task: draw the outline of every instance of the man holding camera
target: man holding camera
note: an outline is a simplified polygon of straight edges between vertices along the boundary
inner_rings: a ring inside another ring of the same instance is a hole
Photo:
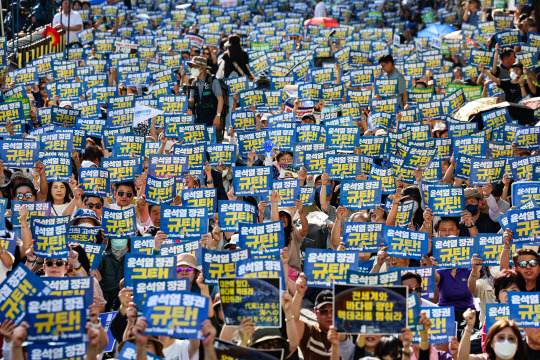
[[[188,103],[189,107],[193,109],[193,113],[195,116],[195,123],[203,123],[209,126],[215,126],[217,133],[221,126],[221,118],[224,102],[223,94],[218,80],[212,75],[207,72],[211,68],[207,65],[207,61],[204,57],[196,56],[191,61],[187,63],[191,70],[192,77],[195,78],[192,84]]]

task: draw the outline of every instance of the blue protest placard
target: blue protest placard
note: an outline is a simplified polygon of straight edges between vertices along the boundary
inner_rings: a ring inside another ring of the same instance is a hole
[[[398,79],[391,79],[377,78],[379,79],[375,79],[375,95],[378,95],[382,97],[390,97],[398,94]]]
[[[482,118],[482,122],[484,123],[484,127],[490,127],[497,128],[507,123],[511,123],[511,119],[510,114],[507,107],[486,112],[481,114]]]
[[[473,237],[445,237],[435,238],[432,239],[433,255],[438,262],[440,268],[471,268],[471,258],[473,254],[475,238]]]
[[[388,246],[387,252],[389,256],[409,258],[412,259],[421,260],[423,255],[427,255],[428,251],[428,235],[427,233],[408,230],[396,227],[389,226],[385,226],[384,231],[384,242],[385,246]]]
[[[265,259],[280,260],[280,252],[283,247],[285,247],[285,241],[283,225],[283,221],[275,221],[277,222],[272,222],[257,224],[239,224],[239,235],[238,248],[250,248],[253,259]]]
[[[485,234],[479,233],[475,236],[474,247],[472,253],[474,254],[478,254],[483,261],[483,265],[488,266],[500,266],[500,255],[503,250],[504,243],[502,234]],[[520,244],[511,243],[511,253],[513,254],[516,249],[516,244],[519,249]]]
[[[113,319],[117,313],[117,311],[112,312],[100,313],[100,319],[104,330],[107,334],[108,340],[108,344],[104,351],[104,352],[108,352],[113,351],[116,341],[111,331],[110,326]]]
[[[249,203],[241,201],[219,201],[218,206],[218,219],[220,228],[224,231],[230,231],[235,232],[239,231],[239,223],[248,224],[253,224],[256,222],[257,208],[253,205]]]
[[[251,195],[249,196],[264,195],[272,188],[272,183],[273,179],[271,166],[259,166],[257,167],[244,167],[234,168],[233,173],[233,185],[235,196],[244,196]]]
[[[124,274],[124,286],[126,287],[133,288],[133,281],[139,279],[171,279],[176,278],[176,256],[150,256],[142,254],[133,254],[129,253],[125,255],[124,264],[125,271]]]
[[[8,167],[29,168],[33,168],[36,162],[39,158],[40,142],[36,141],[25,141],[21,139],[17,140],[11,140],[3,139],[0,149],[0,158],[3,162],[4,166]]]
[[[482,186],[488,184],[495,184],[499,183],[502,179],[505,172],[506,163],[506,159],[487,159],[481,158],[471,157],[470,174],[470,185],[478,186]]]
[[[517,209],[509,210],[506,214],[502,215],[498,218],[500,224],[503,229],[510,228],[512,231],[513,236],[512,241],[517,243],[522,242],[534,242],[539,235],[540,237],[540,228],[539,224],[540,214],[540,209],[535,208],[533,209]]]
[[[340,205],[353,210],[366,210],[373,209],[381,205],[382,189],[382,185],[381,181],[374,181],[367,180],[363,181],[343,181],[340,190]]]
[[[221,303],[226,325],[238,326],[245,317],[251,317],[252,321],[258,326],[262,326],[270,328],[277,328],[281,327],[281,303],[280,280],[277,278],[272,279],[238,278],[221,278],[219,281],[219,289],[222,294]]]
[[[516,322],[519,327],[527,329],[528,328],[540,328],[540,305],[540,292],[522,292],[508,291],[509,313],[509,317]]]
[[[17,234],[14,232],[10,232],[5,233],[7,237],[0,237],[0,247],[9,253],[13,255],[15,255],[15,251],[17,244]]]
[[[185,278],[183,279],[137,279],[133,281],[133,301],[139,310],[143,309],[146,303],[148,296],[157,292],[168,292],[170,293],[180,291],[190,291],[190,284],[189,279]]]
[[[454,187],[438,186],[429,186],[428,199],[426,206],[433,211],[434,215],[439,216],[461,216],[461,212],[465,209],[465,203],[464,190],[460,187]]]
[[[309,206],[313,204],[315,197],[316,190],[315,187],[311,187],[303,186],[305,187],[300,187],[300,192],[298,197],[302,202],[304,207],[305,206]]]
[[[343,242],[345,243],[345,247],[349,250],[357,250],[363,253],[370,253],[377,252],[384,242],[384,237],[383,228],[384,224],[380,223],[347,222],[344,224],[343,237]]]
[[[540,149],[540,127],[532,127],[528,126],[526,127],[520,128],[516,131],[515,136],[513,142],[519,149],[538,150]]]
[[[244,249],[229,251],[215,251],[204,248],[202,249],[203,259],[203,273],[205,281],[205,284],[212,285],[218,285],[218,280],[224,277],[231,278],[235,278],[238,263],[243,260],[250,259],[250,249]]]
[[[454,156],[456,157],[460,154],[464,154],[470,156],[486,157],[486,145],[487,141],[486,137],[474,136],[468,136],[454,139]]]
[[[147,319],[148,327],[144,333],[157,336],[167,336],[179,338],[198,339],[203,339],[201,331],[202,326],[202,322],[208,318],[208,312],[209,302],[208,297],[187,292],[178,291],[173,293],[166,292],[157,292],[148,296],[143,311],[143,316]]]
[[[326,137],[326,144],[329,149],[350,150],[354,150],[358,143],[360,136],[360,127],[334,126],[328,126],[326,129],[327,134]]]
[[[176,195],[175,188],[175,178],[173,177],[167,179],[163,179],[157,178],[151,175],[147,175],[146,185],[145,190],[145,198],[148,203],[152,205],[166,205],[171,203]]]
[[[221,163],[223,166],[232,167],[236,164],[236,153],[237,145],[231,144],[214,144],[207,146],[207,150],[210,156],[210,161],[209,159],[210,166],[216,166]]]
[[[74,241],[68,240],[68,246],[72,243],[76,243],[82,247],[85,251],[89,261],[90,265],[90,270],[97,270],[99,267],[104,250],[106,244],[96,244],[92,242],[80,241]],[[69,231],[71,232],[74,227],[70,227]],[[90,228],[82,227],[80,228],[85,229],[92,229]],[[100,229],[99,227],[95,229]]]
[[[447,344],[451,342],[456,333],[455,311],[453,306],[442,306],[440,307],[421,307],[419,312],[424,312],[426,316],[431,320],[432,325],[428,332],[430,343],[437,344]],[[413,343],[418,344],[420,341],[420,336],[417,332],[413,337]]]
[[[511,168],[512,173],[512,177],[513,181],[528,180],[532,179],[534,170],[534,165],[540,163],[540,155],[531,155],[533,156],[524,157],[509,159],[509,163]]]
[[[109,171],[105,169],[95,168],[81,168],[79,171],[79,183],[84,191],[84,195],[91,195],[108,198],[110,195],[110,186]]]
[[[149,165],[148,170],[149,174],[155,177],[160,178],[168,178],[181,175],[187,172],[189,164],[187,156],[175,155],[164,155],[160,154],[158,155],[151,155],[149,158]]]
[[[358,146],[360,149],[360,153],[374,158],[383,158],[387,156],[389,147],[389,136],[360,136]]]
[[[403,328],[408,326],[407,300],[408,290],[406,286],[371,286],[334,284],[334,324],[340,333],[357,334],[399,334]],[[385,309],[383,316],[378,315],[380,307]]]
[[[507,47],[520,46],[522,43],[521,35],[519,30],[509,30],[505,31],[496,33],[496,40],[498,44],[502,47]]]
[[[283,180],[277,180],[273,182],[272,187],[273,191],[276,191],[279,195],[278,205],[284,207],[290,207],[294,206],[294,202],[299,198],[300,190],[300,180],[294,179],[287,179]],[[264,198],[266,202],[270,203],[270,191]]]
[[[281,287],[283,290],[286,285],[286,278],[284,270],[283,262],[279,260],[257,259],[245,259],[247,260],[242,260],[237,263],[236,272],[236,276],[240,277],[251,278],[279,278],[281,283]]]
[[[69,133],[54,132],[56,133],[52,133],[44,134],[40,136],[41,148],[40,146],[41,151],[49,150],[52,151],[64,151],[71,152],[73,148],[73,134],[68,132]]]
[[[27,268],[24,264],[20,263],[7,277],[0,285],[0,319],[2,323],[7,320],[11,320],[16,324],[20,324],[25,315],[25,296],[33,295],[40,296],[48,295],[51,291],[43,282],[40,277],[36,276],[31,270]]]
[[[208,215],[206,207],[190,207],[168,206],[163,205],[161,208],[161,213],[160,230],[169,235],[185,239],[189,239],[200,238],[200,236],[208,232]]]
[[[116,239],[121,238],[127,238],[135,235],[137,228],[135,209],[134,207],[128,208],[124,210],[117,210],[105,207],[104,206],[102,214],[102,228],[104,231],[105,236]]]
[[[308,286],[312,287],[327,288],[331,289],[334,282],[345,283],[346,273],[349,270],[358,270],[358,265],[359,251],[337,251],[308,248],[306,250],[304,272],[307,276]]]
[[[67,224],[49,225],[43,225],[36,222],[33,225],[33,230],[35,242],[34,243],[34,252],[36,256],[44,258],[60,259],[69,257],[70,250],[67,245]]]
[[[45,167],[45,175],[48,182],[58,181],[62,182],[69,183],[72,175],[72,167],[70,158],[58,157],[47,157],[40,159]]]
[[[519,206],[528,202],[533,199],[538,202],[540,202],[540,181],[519,181],[517,182],[513,182],[511,186],[511,197],[513,206]]]
[[[68,297],[71,296],[83,296],[84,307],[88,315],[89,312],[89,306],[94,303],[94,278],[89,276],[83,277],[47,277],[45,276],[41,278],[51,291],[50,296]]]
[[[373,286],[378,285],[397,286],[401,285],[401,273],[398,271],[392,271],[384,273],[372,274],[367,274],[357,271],[349,270],[347,271],[346,282],[347,284],[362,285],[368,285]]]
[[[34,342],[82,342],[86,332],[85,328],[86,320],[86,310],[83,296],[70,296],[66,297],[50,296],[25,296],[26,310],[25,321],[31,326],[27,329],[28,335],[27,340]]]
[[[182,196],[182,205],[190,207],[206,207],[208,210],[208,216],[212,218],[216,211],[217,205],[217,188],[201,188],[197,189],[195,188],[193,189],[183,189],[181,194]]]
[[[51,202],[38,202],[16,201],[12,201],[11,208],[13,215],[11,218],[11,222],[14,227],[20,228],[20,222],[19,211],[22,206],[26,206],[28,210],[27,220],[29,224],[33,218],[39,216],[49,216],[51,213]]]
[[[509,304],[491,303],[487,303],[485,311],[486,318],[485,322],[486,324],[486,329],[492,327],[494,323],[501,319],[508,320],[510,315],[510,308]]]
[[[54,360],[61,359],[84,359],[87,353],[87,347],[85,343],[69,343],[51,344],[39,343],[29,343],[27,350],[28,355],[28,359]],[[114,337],[112,341],[114,342]]]

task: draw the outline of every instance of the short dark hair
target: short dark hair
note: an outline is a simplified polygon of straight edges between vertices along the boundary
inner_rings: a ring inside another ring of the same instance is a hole
[[[128,181],[126,182],[122,182],[117,184],[116,189],[118,190],[119,187],[122,186],[130,187],[133,191],[134,195],[137,192],[135,184],[133,181]]]
[[[501,52],[500,53],[500,59],[502,60],[512,55],[513,54],[515,54],[514,50],[511,48],[503,48]]]
[[[393,352],[400,352],[403,348],[403,344],[401,340],[393,336],[383,336],[380,340],[375,350],[375,354],[374,355],[378,358],[382,360],[383,356],[391,354]]]
[[[103,205],[104,201],[102,197],[97,196],[93,195],[83,195],[82,200],[84,205],[86,203],[88,199],[93,197],[98,198],[102,205]]]
[[[378,61],[379,64],[383,63],[387,63],[389,62],[393,64],[394,64],[394,60],[391,54],[388,53],[381,56]]]
[[[512,258],[515,267],[516,266],[517,266],[518,257],[521,256],[526,255],[530,255],[535,257],[537,261],[539,261],[540,263],[540,257],[536,251],[532,249],[526,248],[517,249]]]
[[[92,145],[87,147],[86,146],[83,156],[83,160],[93,161],[98,160],[99,162],[104,155],[102,151],[99,147]]]
[[[499,295],[500,291],[508,288],[512,284],[516,284],[521,291],[526,291],[526,282],[522,274],[516,271],[515,269],[511,270],[505,269],[500,272],[495,278],[493,284],[496,301],[499,302]]]
[[[454,217],[442,217],[435,223],[434,228],[435,232],[438,232],[439,228],[441,223],[447,221],[453,222],[455,223],[457,228],[459,229],[460,218]]]
[[[12,199],[15,199],[16,192],[18,188],[25,186],[29,187],[34,196],[38,195],[37,194],[37,191],[34,186],[32,182],[29,180],[25,179],[21,181],[14,184],[11,191]]]
[[[402,284],[404,280],[412,279],[416,279],[419,285],[422,285],[422,276],[417,273],[410,271],[403,273],[401,277]]]

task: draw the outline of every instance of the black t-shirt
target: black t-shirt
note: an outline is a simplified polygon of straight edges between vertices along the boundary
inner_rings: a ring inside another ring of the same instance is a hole
[[[529,347],[527,343],[526,344],[526,349],[525,360],[536,360],[540,359],[540,350],[534,350]]]
[[[488,214],[484,213],[480,213],[479,217],[475,223],[475,225],[479,233],[496,233],[501,229],[500,225],[492,220],[491,219]],[[459,228],[460,232],[460,236],[470,236],[469,230],[465,224],[461,221]]]
[[[519,84],[520,83],[512,83],[511,80],[501,80],[499,87],[505,92],[505,99],[507,102],[516,103],[522,98],[521,92],[521,88]],[[529,91],[526,83],[525,86],[528,93]]]

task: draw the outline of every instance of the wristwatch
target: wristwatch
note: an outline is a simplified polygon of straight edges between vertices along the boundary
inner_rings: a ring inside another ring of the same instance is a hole
[[[216,113],[216,116],[220,117],[221,115],[221,113]]]
[[[101,320],[98,316],[97,321],[98,319],[98,323],[96,324],[92,322],[90,322],[91,327],[96,328],[100,328],[102,325]]]
[[[475,227],[475,223],[473,221],[470,226],[467,226],[467,228],[470,228]]]

